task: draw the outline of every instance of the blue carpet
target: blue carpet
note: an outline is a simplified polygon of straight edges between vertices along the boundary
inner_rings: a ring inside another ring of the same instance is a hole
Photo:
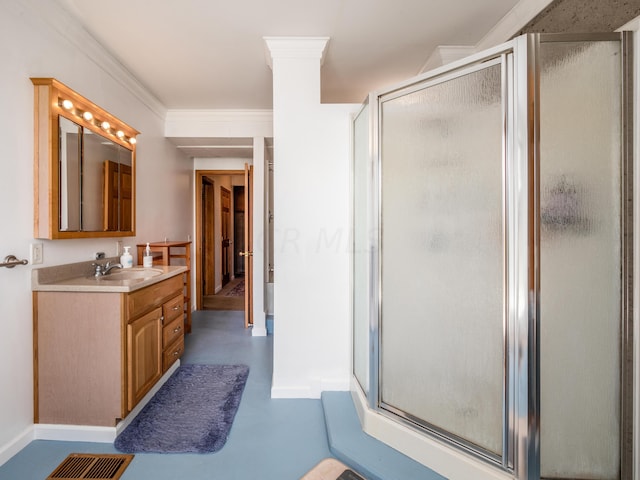
[[[180,366],[131,423],[115,440],[114,445],[117,450],[127,453],[210,453],[220,450],[225,444],[240,402],[249,371],[249,367],[244,365],[207,365],[194,364]]]

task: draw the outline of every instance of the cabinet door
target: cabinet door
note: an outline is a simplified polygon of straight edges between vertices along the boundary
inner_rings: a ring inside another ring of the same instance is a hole
[[[128,406],[130,412],[162,375],[162,325],[161,321],[162,309],[158,308],[129,323],[127,329],[128,379]]]

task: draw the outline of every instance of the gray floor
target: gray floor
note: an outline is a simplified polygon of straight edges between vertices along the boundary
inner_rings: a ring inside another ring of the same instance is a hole
[[[137,454],[123,476],[122,480],[147,479],[161,480],[198,479],[216,480],[275,479],[281,480],[298,479],[321,460],[330,456],[321,400],[279,400],[270,398],[273,337],[251,337],[251,331],[243,329],[243,311],[198,311],[193,314],[193,333],[187,336],[183,363],[224,364],[245,364],[250,366],[249,378],[227,444],[218,453],[201,455],[193,454]],[[43,441],[34,441],[0,468],[0,480],[43,480],[70,453],[117,453],[111,444]]]

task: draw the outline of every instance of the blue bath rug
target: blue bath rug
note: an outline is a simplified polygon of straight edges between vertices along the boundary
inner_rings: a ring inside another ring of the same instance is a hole
[[[241,399],[249,372],[249,367],[244,365],[196,365],[181,365],[136,417],[115,440],[114,445],[119,451],[127,453],[211,453],[220,450],[225,444]]]

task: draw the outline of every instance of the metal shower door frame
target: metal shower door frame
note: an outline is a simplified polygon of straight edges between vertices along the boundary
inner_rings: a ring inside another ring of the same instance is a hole
[[[370,368],[368,400],[369,407],[382,415],[423,433],[513,475],[517,478],[534,480],[540,478],[540,362],[539,358],[540,220],[539,164],[540,154],[540,114],[539,109],[540,81],[539,50],[541,42],[562,41],[620,41],[622,46],[622,68],[625,73],[631,73],[631,36],[624,32],[611,34],[568,35],[546,34],[527,34],[495,47],[369,95],[370,144],[373,179],[371,224],[377,231],[370,246],[370,329],[369,334]],[[503,88],[503,219],[505,272],[504,337],[504,357],[503,454],[499,457],[431,426],[416,423],[410,416],[391,411],[383,404],[381,395],[382,255],[382,229],[381,128],[380,115],[382,103],[389,98],[438,84],[496,62],[502,64]],[[623,431],[621,437],[621,479],[631,478],[633,459],[633,313],[632,309],[633,245],[633,185],[631,80],[625,75],[623,106],[623,149],[622,236],[621,241],[624,282],[622,317],[623,370],[621,374]]]

